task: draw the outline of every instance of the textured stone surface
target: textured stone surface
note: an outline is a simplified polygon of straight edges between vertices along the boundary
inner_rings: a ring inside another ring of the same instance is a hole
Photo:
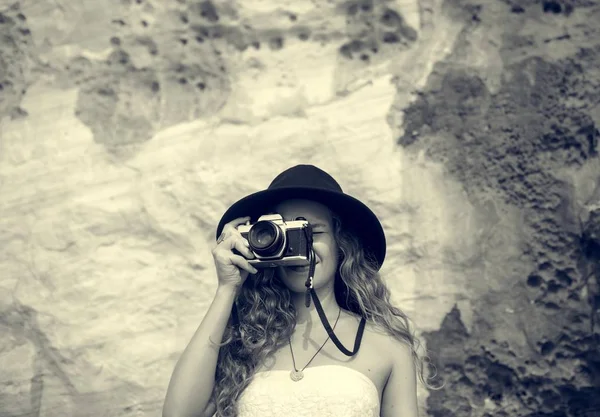
[[[439,350],[438,370],[448,378],[448,388],[432,393],[428,401],[430,415],[440,416],[484,415],[488,416],[541,415],[579,416],[600,414],[599,293],[600,259],[597,242],[600,172],[598,160],[598,117],[600,37],[582,37],[577,31],[597,31],[592,19],[600,10],[595,4],[544,3],[508,8],[497,5],[474,6],[466,3],[453,9],[457,15],[472,13],[471,23],[459,34],[453,53],[436,64],[421,96],[406,109],[399,144],[443,163],[449,173],[462,183],[471,201],[494,201],[496,207],[509,207],[519,211],[518,247],[489,235],[496,247],[483,254],[485,286],[470,284],[478,289],[471,305],[471,329],[466,329],[459,311],[454,309],[444,320],[440,329],[426,334],[427,345]],[[500,79],[489,79],[490,72],[462,58],[483,31],[497,34],[485,54],[500,57],[504,65]],[[546,25],[540,23],[561,22],[563,35]],[[516,259],[504,256],[519,247]],[[519,19],[512,18],[514,13],[525,15]],[[543,45],[554,44],[551,51]]]
[[[441,391],[418,390],[422,416],[593,416],[598,414],[600,271],[600,162],[598,156],[598,127],[600,123],[600,8],[596,1],[423,0],[324,2],[89,0],[0,0],[0,327],[0,416],[159,416],[170,372],[213,298],[216,282],[210,252],[215,226],[226,207],[245,194],[264,188],[279,171],[298,163],[314,162],[338,178],[345,191],[362,199],[380,215],[388,237],[388,256],[382,272],[397,305],[410,315],[446,385]]]

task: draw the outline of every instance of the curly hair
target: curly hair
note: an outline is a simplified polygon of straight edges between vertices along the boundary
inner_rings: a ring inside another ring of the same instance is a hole
[[[241,287],[225,330],[221,344],[212,344],[220,347],[216,369],[215,384],[211,400],[216,405],[216,417],[237,417],[237,402],[245,388],[250,384],[259,365],[288,343],[296,325],[296,311],[287,287],[271,273],[260,270],[252,279],[247,279]],[[334,289],[336,300],[341,308],[352,312],[385,329],[388,334],[410,346],[420,381],[428,388],[433,388],[427,382],[425,376],[425,356],[421,357],[417,352],[421,342],[411,333],[408,316],[390,303],[390,292],[379,275],[377,262],[364,251],[357,237],[342,227],[341,219],[333,213],[334,237],[339,249],[339,264],[334,283]],[[236,308],[238,313],[234,320]]]

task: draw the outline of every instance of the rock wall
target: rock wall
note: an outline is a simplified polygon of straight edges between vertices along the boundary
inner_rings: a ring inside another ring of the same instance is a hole
[[[361,199],[380,216],[388,238],[388,256],[382,271],[396,302],[411,318],[446,386],[437,392],[418,387],[421,416],[599,416],[600,200],[600,159],[598,155],[598,126],[600,122],[600,7],[596,1],[424,0],[384,1],[191,1],[125,0],[87,1],[0,0],[0,329],[0,416],[159,416],[172,368],[209,306],[217,284],[210,254],[216,224],[227,207],[245,194],[264,188],[279,171],[299,163],[312,163],[332,173],[348,193]]]
[[[404,133],[398,137],[398,144],[444,164],[446,170],[462,184],[471,201],[493,206],[495,212],[516,211],[519,219],[512,224],[518,228],[519,245],[508,244],[493,233],[481,235],[483,241],[493,243],[493,248],[482,247],[482,254],[474,262],[479,273],[471,284],[471,327],[467,329],[459,310],[455,308],[445,317],[439,330],[426,333],[427,344],[440,350],[441,373],[448,378],[448,389],[432,393],[428,402],[431,416],[468,415],[503,416],[523,415],[572,416],[600,415],[599,293],[600,243],[598,236],[600,167],[598,163],[599,79],[593,75],[600,66],[599,32],[588,19],[600,10],[591,4],[545,2],[541,5],[533,3],[508,6],[500,4],[454,6],[455,14],[471,15],[471,21],[458,37],[452,54],[437,62],[418,98],[405,109]],[[485,61],[502,64],[502,70],[494,72],[465,59],[465,52],[481,41],[486,41]]]

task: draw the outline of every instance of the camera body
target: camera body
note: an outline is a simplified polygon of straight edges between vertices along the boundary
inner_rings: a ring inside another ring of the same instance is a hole
[[[236,228],[249,243],[255,258],[247,261],[256,268],[267,268],[281,266],[304,266],[309,264],[309,243],[306,236],[311,236],[312,230],[308,221],[303,219],[285,222],[280,214],[269,214],[261,216],[254,224],[241,225]]]

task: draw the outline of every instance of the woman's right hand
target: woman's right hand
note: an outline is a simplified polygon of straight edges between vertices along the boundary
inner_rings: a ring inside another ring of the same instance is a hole
[[[254,256],[247,243],[247,240],[241,236],[236,227],[250,220],[250,217],[244,217],[235,219],[224,226],[220,238],[213,248],[212,252],[216,268],[219,287],[230,286],[236,288],[240,288],[250,273],[255,274],[258,272],[253,266],[249,264],[247,259],[254,259]],[[233,249],[237,250],[242,256],[233,252]]]

